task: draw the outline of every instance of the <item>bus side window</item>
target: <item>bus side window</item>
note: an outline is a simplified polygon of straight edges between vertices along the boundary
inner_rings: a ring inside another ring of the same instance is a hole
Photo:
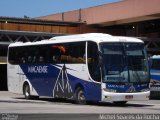
[[[83,59],[83,55],[85,54],[85,42],[75,42],[73,43],[69,43],[59,44],[55,44],[51,46],[52,56],[51,55],[52,61],[50,62],[57,63],[68,63],[72,64],[77,63],[85,63],[85,59]]]
[[[88,66],[89,72],[92,79],[98,82],[102,81],[101,80],[100,69],[100,67],[98,63],[98,57],[99,59],[98,54],[98,47],[96,43],[92,42],[88,42],[87,52]]]
[[[41,56],[39,58],[39,63],[43,63],[44,62],[44,58],[45,57]]]
[[[61,49],[61,45],[57,44],[54,44],[49,47],[50,51],[50,53],[49,58],[48,58],[50,63],[61,63],[61,58],[60,60],[61,56],[61,53],[62,55],[61,51],[60,47]]]
[[[152,59],[151,62],[152,60],[151,69],[160,69],[160,59]]]
[[[86,63],[86,61],[84,57],[85,53],[85,50],[86,42],[73,42],[75,43],[70,43],[69,46],[68,52],[69,51],[67,58],[67,62],[70,63],[75,63],[82,64]]]
[[[18,48],[15,48],[13,47],[9,49],[9,63],[13,64],[17,64],[21,63],[21,53],[20,48],[16,47]]]
[[[10,64],[14,64],[14,55],[15,53],[14,48],[9,48],[9,55],[8,60]]]
[[[30,56],[28,56],[28,63],[31,63],[32,61],[32,57]]]

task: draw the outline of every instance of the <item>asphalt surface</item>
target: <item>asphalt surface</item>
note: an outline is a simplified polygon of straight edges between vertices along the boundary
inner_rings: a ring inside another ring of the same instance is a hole
[[[45,97],[35,100],[26,100],[23,95],[19,95],[15,94],[5,91],[0,91],[0,120],[29,120],[27,119],[34,120],[48,120],[52,119],[59,120],[63,119],[68,120],[82,120],[80,119],[87,120],[92,120],[97,119],[95,120],[104,119],[110,120],[117,119],[135,119],[133,120],[140,119],[160,119],[160,100],[138,101],[133,101],[129,102],[125,105],[120,105],[118,106],[112,103],[90,103],[87,105],[80,105],[74,104],[74,102],[70,100],[59,99],[45,98]],[[149,117],[145,115],[150,115]]]

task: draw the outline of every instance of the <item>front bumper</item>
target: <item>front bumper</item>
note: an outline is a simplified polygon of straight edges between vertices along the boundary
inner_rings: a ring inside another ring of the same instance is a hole
[[[143,92],[131,93],[115,93],[103,91],[102,94],[102,102],[106,102],[121,101],[142,101],[149,100],[150,92],[150,91]]]

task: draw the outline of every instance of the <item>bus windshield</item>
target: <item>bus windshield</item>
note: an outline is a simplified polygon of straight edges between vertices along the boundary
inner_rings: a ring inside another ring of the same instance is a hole
[[[140,43],[101,43],[100,46],[102,52],[103,60],[103,69],[102,67],[103,73],[103,79],[102,77],[103,82],[110,82],[129,83],[134,83],[145,82],[149,82],[149,73],[146,54],[144,47],[144,44]]]

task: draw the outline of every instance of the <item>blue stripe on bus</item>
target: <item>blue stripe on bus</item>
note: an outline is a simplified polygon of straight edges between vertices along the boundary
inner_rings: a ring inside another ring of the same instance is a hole
[[[152,69],[150,71],[150,75],[151,79],[156,80],[160,80],[160,70]]]
[[[158,75],[151,75],[151,79],[155,80],[159,80],[160,82],[160,76]]]
[[[57,68],[52,65],[40,64],[22,64],[20,66],[22,70],[26,76],[28,80],[29,80],[33,87],[35,89],[39,96],[48,96],[52,97],[54,93],[53,92],[54,86],[55,88],[56,81],[60,72],[60,69]],[[77,85],[81,85],[84,89],[85,95],[87,100],[100,101],[101,99],[101,84],[87,81],[82,80],[71,75],[67,74],[71,88],[72,88],[73,92],[73,94],[76,86]],[[35,68],[36,66],[36,70]],[[44,67],[44,71],[43,69]],[[47,71],[46,69],[47,67]]]

